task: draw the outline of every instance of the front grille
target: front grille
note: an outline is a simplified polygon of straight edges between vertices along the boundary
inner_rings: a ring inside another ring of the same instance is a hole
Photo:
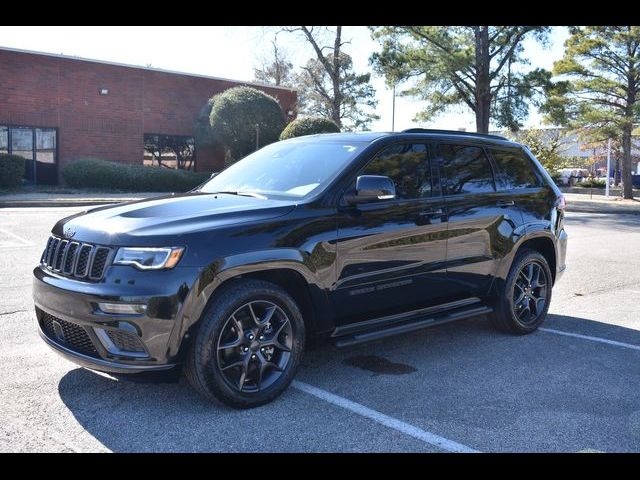
[[[99,357],[98,353],[93,343],[84,327],[74,323],[68,322],[45,312],[41,312],[40,319],[40,324],[43,331],[50,339],[70,349],[92,357]],[[56,330],[56,321],[59,326]]]
[[[125,352],[139,352],[144,353],[145,349],[141,341],[137,335],[119,330],[104,330],[110,339],[119,350]]]
[[[112,249],[107,247],[67,240],[52,236],[48,240],[44,253],[41,258],[41,264],[49,270],[59,273],[65,276],[80,278],[85,278],[94,281],[98,281],[102,279],[111,258]]]

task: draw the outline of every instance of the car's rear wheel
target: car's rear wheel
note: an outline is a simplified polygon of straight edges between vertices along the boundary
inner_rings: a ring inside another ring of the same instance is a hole
[[[515,257],[506,281],[502,282],[502,287],[495,302],[492,321],[497,328],[508,333],[525,334],[535,331],[544,321],[550,304],[552,289],[552,278],[550,269],[546,258],[538,252],[530,249],[522,249]]]
[[[304,323],[300,311],[295,302],[287,292],[272,283],[256,280],[240,280],[223,287],[204,314],[187,356],[185,374],[194,388],[210,400],[216,399],[234,408],[251,408],[270,402],[284,391],[293,379],[303,353],[305,336]]]

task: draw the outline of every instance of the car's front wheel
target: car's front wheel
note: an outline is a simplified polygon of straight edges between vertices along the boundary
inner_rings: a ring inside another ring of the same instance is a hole
[[[293,379],[304,351],[305,331],[303,319],[299,309],[290,295],[279,287],[268,282],[256,280],[237,280],[222,288],[205,312],[189,350],[185,367],[186,376],[193,387],[208,399],[216,399],[234,408],[251,408],[270,402],[284,391]]]

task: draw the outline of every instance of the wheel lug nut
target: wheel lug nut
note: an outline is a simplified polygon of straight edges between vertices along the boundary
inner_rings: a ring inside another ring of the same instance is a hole
[[[265,339],[264,335],[260,335],[259,340],[261,340],[261,341]]]
[[[254,339],[254,335],[253,334],[249,334],[248,337],[249,340],[253,340]]]
[[[255,359],[256,357],[255,353],[254,355],[253,353],[251,356],[252,359]]]
[[[243,351],[246,352],[250,349],[246,346],[244,348],[243,346]]]
[[[265,348],[263,347],[259,350],[264,353],[265,352]]]

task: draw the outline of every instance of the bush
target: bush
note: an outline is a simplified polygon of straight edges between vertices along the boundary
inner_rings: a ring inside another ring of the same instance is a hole
[[[147,167],[140,165],[124,164],[97,159],[86,158],[77,160],[65,166],[62,170],[62,175],[67,185],[76,188],[87,188],[110,189],[124,191],[168,192],[172,191],[183,192],[190,190],[206,180],[210,174],[205,172],[196,172],[156,167]]]
[[[228,150],[233,159],[237,160],[256,150],[256,124],[259,132],[258,145],[260,148],[277,140],[285,125],[285,116],[279,103],[275,98],[257,89],[246,87],[234,87],[214,96],[210,99],[211,109],[209,119],[213,137],[219,140]]]
[[[591,180],[588,179],[581,182],[576,183],[575,187],[576,186],[586,188],[605,188],[606,184],[606,181],[604,180],[591,179]]]
[[[339,133],[340,129],[337,124],[328,118],[316,117],[308,117],[297,119],[289,123],[280,136],[280,140],[284,140],[290,138],[308,135],[327,133]]]
[[[19,186],[25,173],[25,159],[16,155],[0,154],[0,187],[6,187],[11,188]]]

